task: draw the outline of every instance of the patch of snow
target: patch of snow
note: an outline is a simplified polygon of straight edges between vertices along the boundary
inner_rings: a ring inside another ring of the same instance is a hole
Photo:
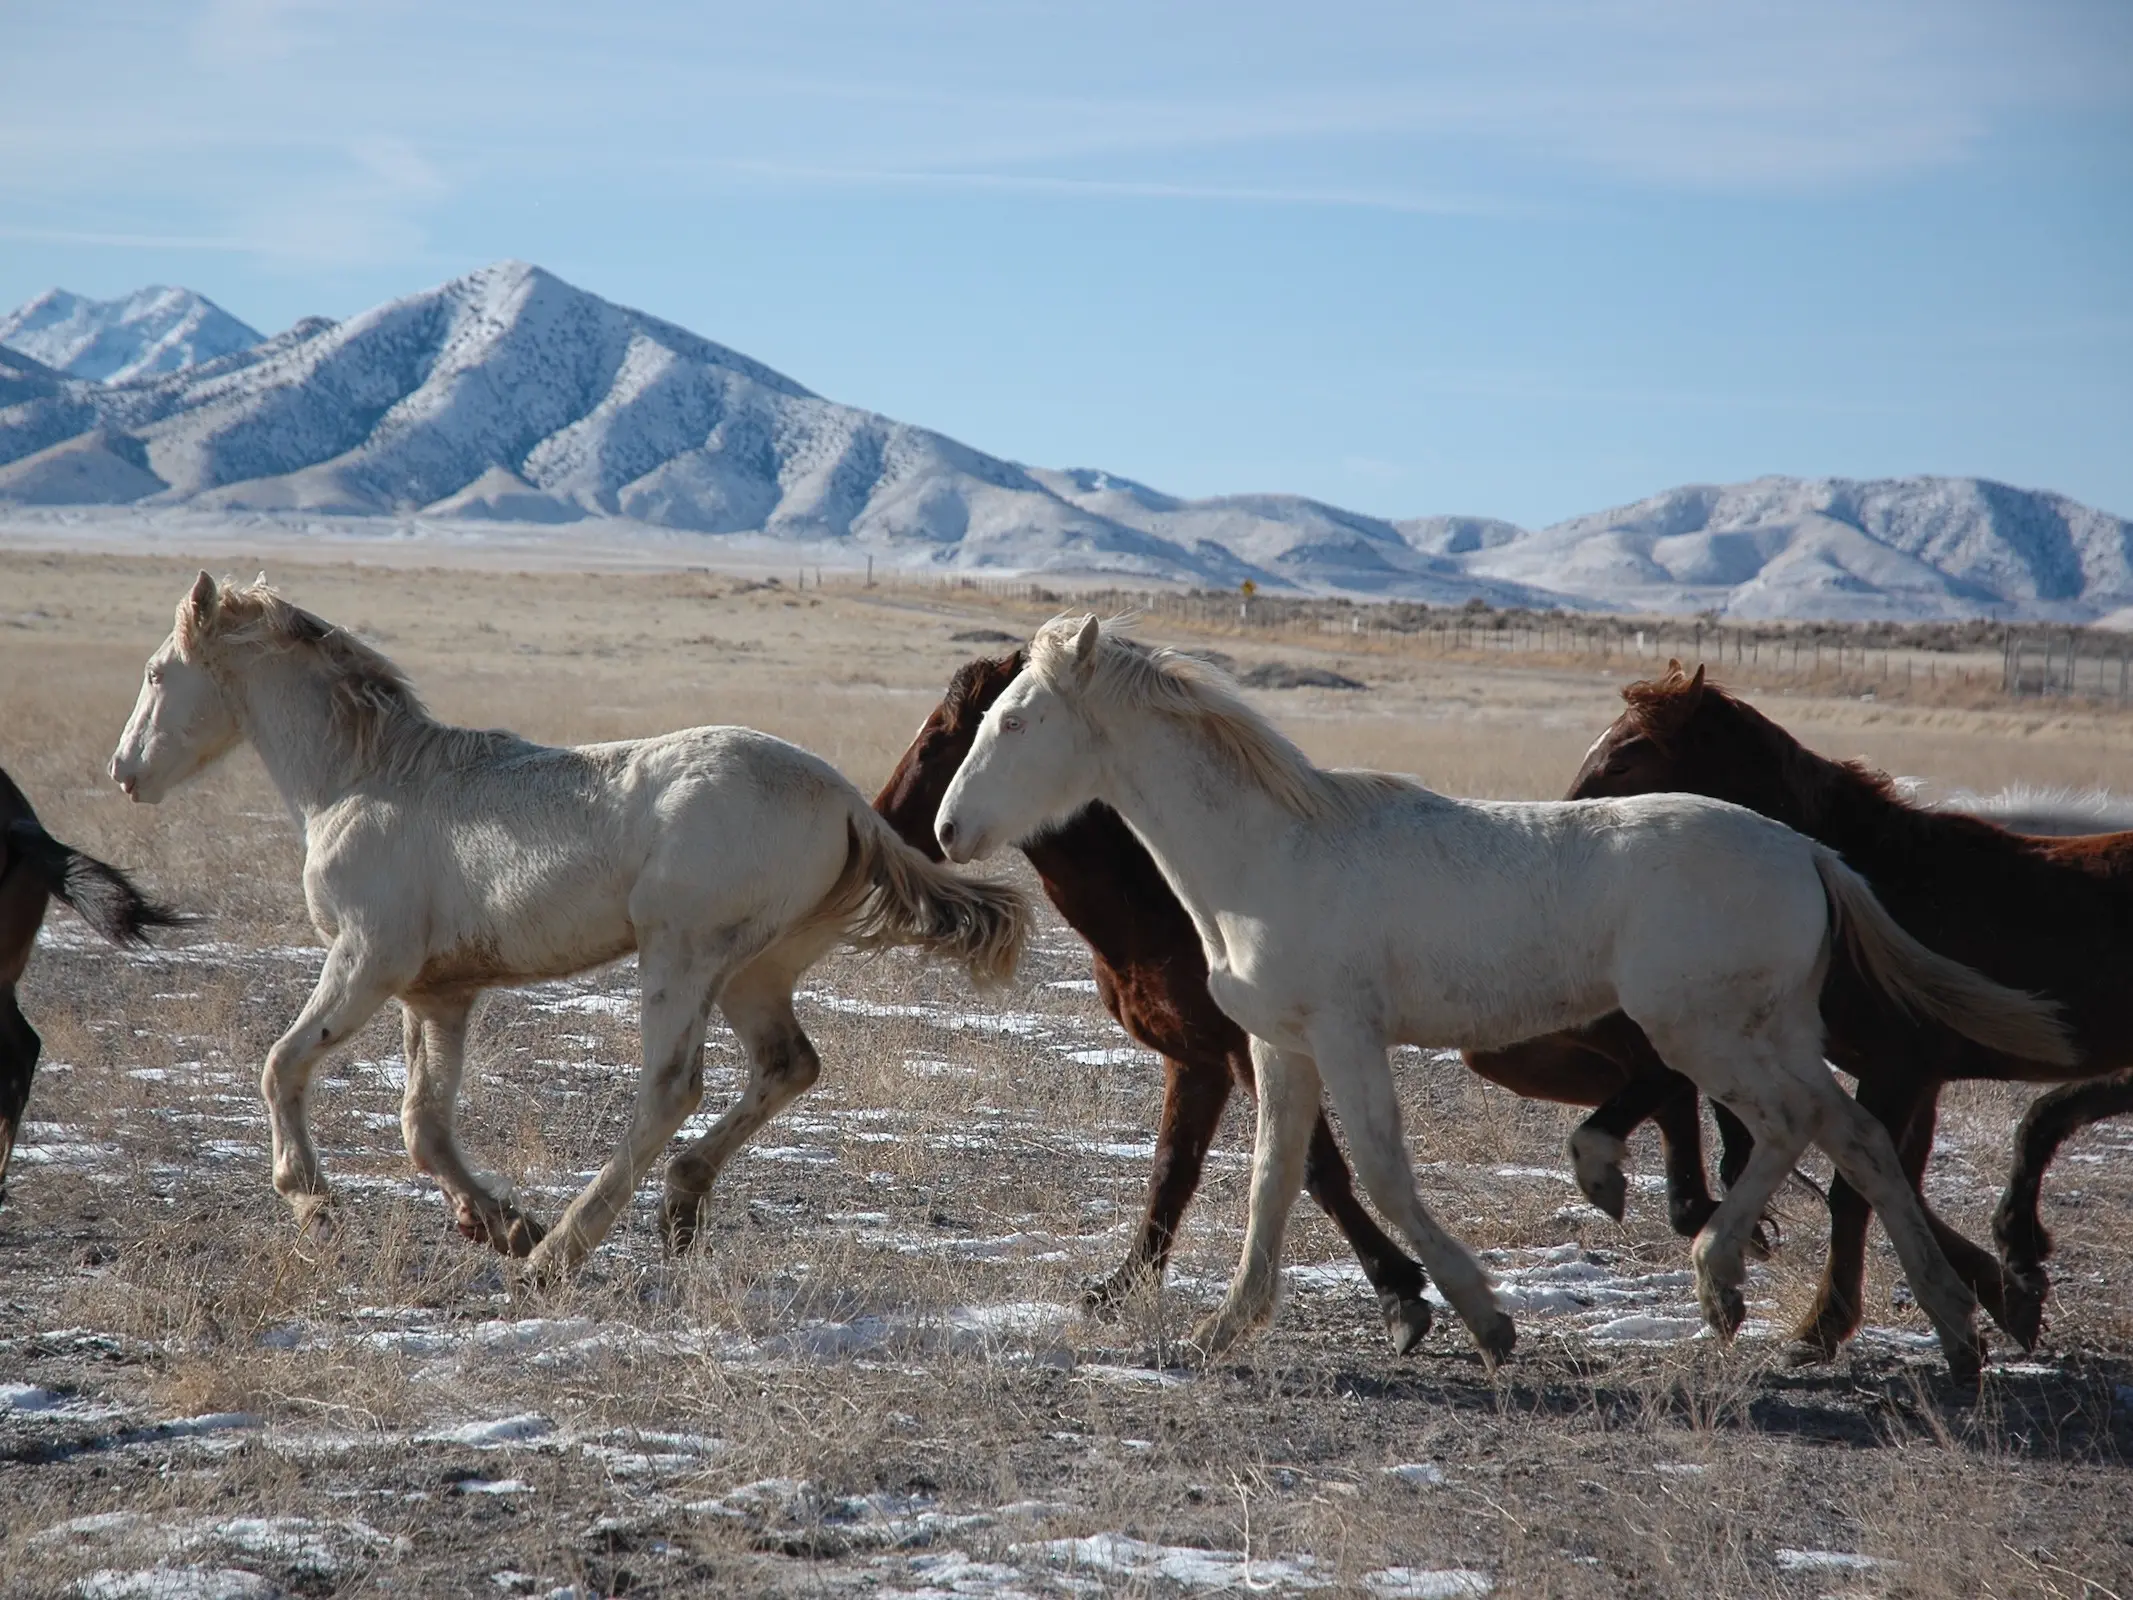
[[[1774,1557],[1779,1570],[1787,1572],[1860,1572],[1896,1567],[1899,1563],[1860,1554],[1811,1549],[1779,1548]]]
[[[1160,1579],[1195,1589],[1249,1588],[1254,1590],[1293,1589],[1308,1590],[1330,1587],[1333,1580],[1314,1557],[1256,1558],[1240,1552],[1154,1544],[1114,1532],[1011,1546],[1009,1554],[1026,1560],[1035,1559],[1073,1571],[1085,1571],[1143,1580]]]
[[[1363,1587],[1377,1600],[1476,1600],[1493,1592],[1494,1582],[1486,1573],[1464,1568],[1435,1569],[1397,1566],[1366,1573],[1362,1578]]]
[[[1442,1468],[1433,1463],[1422,1462],[1396,1465],[1383,1469],[1387,1475],[1410,1487],[1419,1488],[1443,1485],[1448,1480]]]
[[[101,1569],[82,1580],[77,1592],[86,1600],[267,1600],[280,1592],[274,1584],[259,1576],[239,1569],[198,1566],[158,1567],[130,1572]]]

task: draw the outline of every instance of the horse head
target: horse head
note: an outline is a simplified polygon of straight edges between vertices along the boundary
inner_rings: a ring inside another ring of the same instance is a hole
[[[141,691],[109,764],[110,775],[131,799],[151,804],[226,753],[238,742],[242,732],[225,691],[207,665],[204,654],[221,618],[225,593],[205,570],[177,606],[173,630],[145,663]]]
[[[942,798],[976,739],[985,713],[1023,668],[1025,658],[1020,650],[1004,656],[976,658],[957,669],[942,700],[929,714],[873,802],[874,808],[908,844],[939,862],[944,855],[935,835],[935,822]]]

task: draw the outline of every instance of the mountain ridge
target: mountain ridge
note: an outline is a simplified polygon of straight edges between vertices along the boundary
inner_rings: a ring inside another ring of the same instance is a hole
[[[0,499],[29,504],[131,504],[285,516],[412,516],[486,523],[623,519],[679,532],[838,544],[890,561],[966,570],[1089,571],[1230,587],[1247,578],[1271,587],[1425,600],[1652,611],[1716,610],[1744,616],[2091,616],[2133,606],[2133,523],[2055,495],[1972,478],[1760,479],[1733,485],[1690,485],[1533,531],[1483,516],[1380,519],[1300,495],[1252,494],[1186,499],[1097,468],[1046,469],[997,458],[931,430],[829,400],[754,359],[651,315],[607,302],[527,263],[507,260],[336,323],[317,318],[176,368],[117,381],[90,379],[11,352],[0,356]]]

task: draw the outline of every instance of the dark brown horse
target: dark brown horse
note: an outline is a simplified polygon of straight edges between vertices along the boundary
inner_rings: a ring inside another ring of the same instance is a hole
[[[0,1197],[4,1197],[6,1177],[41,1049],[41,1039],[19,1008],[14,991],[24,972],[49,901],[55,897],[71,907],[102,935],[120,944],[143,943],[149,928],[179,924],[183,918],[145,898],[123,873],[52,838],[40,824],[27,799],[4,771],[0,771]]]
[[[1595,745],[1571,788],[1572,799],[1671,791],[1709,795],[1755,809],[1839,850],[1907,929],[1930,946],[2002,983],[2061,1001],[2088,1078],[2042,1096],[2022,1122],[2015,1170],[1994,1222],[2005,1264],[1934,1219],[1943,1248],[1996,1322],[2027,1348],[2040,1331],[2051,1241],[2037,1214],[2039,1184],[2061,1140],[2088,1123],[2133,1107],[2133,832],[2056,839],[2018,835],[1972,816],[1910,805],[1884,776],[1862,765],[1820,757],[1742,701],[1676,665],[1665,678],[1625,689],[1628,709]],[[1888,1126],[1915,1186],[1930,1152],[1941,1084],[1960,1079],[2047,1082],[2068,1078],[2067,1070],[2005,1056],[1894,1009],[1839,959],[1832,968],[1823,1003],[1829,1059],[1859,1079],[1858,1098]],[[1658,1102],[1678,1097],[1683,1086],[1626,1018],[1613,1017],[1594,1029],[1516,1047],[1554,1065],[1583,1049],[1634,1080],[1587,1125],[1620,1139]],[[1797,1334],[1806,1354],[1830,1355],[1857,1330],[1860,1314],[1868,1206],[1840,1177],[1831,1187],[1831,1252],[1817,1303]]]
[[[1115,812],[1099,803],[1021,845],[1054,906],[1091,947],[1100,997],[1126,1033],[1164,1059],[1166,1083],[1144,1220],[1123,1266],[1089,1293],[1092,1305],[1108,1305],[1163,1269],[1233,1085],[1253,1086],[1248,1037],[1209,998],[1204,952],[1197,931],[1138,838]],[[934,823],[942,796],[975,739],[983,714],[1022,668],[1020,653],[962,666],[875,801],[876,808],[911,845],[938,857]],[[1390,1241],[1358,1201],[1345,1160],[1323,1116],[1309,1146],[1306,1188],[1345,1234],[1375,1290],[1396,1347],[1404,1354],[1424,1335],[1430,1320],[1422,1270]],[[1574,1045],[1558,1051],[1531,1045],[1501,1072],[1479,1057],[1476,1068],[1524,1095],[1594,1106],[1633,1081],[1631,1072]],[[1714,1208],[1704,1181],[1694,1090],[1664,1097],[1655,1111],[1668,1138],[1669,1176],[1681,1182],[1674,1204],[1675,1225],[1692,1235]],[[1727,1132],[1727,1172],[1752,1145],[1728,1114],[1715,1108]]]

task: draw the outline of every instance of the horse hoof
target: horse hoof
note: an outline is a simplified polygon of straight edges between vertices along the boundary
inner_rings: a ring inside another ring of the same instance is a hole
[[[293,1196],[289,1200],[300,1235],[322,1241],[329,1241],[335,1236],[336,1224],[325,1194]]]
[[[1418,1294],[1410,1297],[1387,1291],[1379,1294],[1378,1298],[1385,1324],[1396,1354],[1404,1357],[1420,1346],[1432,1326],[1433,1312],[1429,1303]]]
[[[534,1219],[514,1210],[508,1213],[508,1226],[502,1239],[495,1244],[499,1254],[517,1258],[527,1258],[546,1235],[546,1230]]]
[[[2003,1330],[2027,1352],[2034,1350],[2041,1336],[2045,1306],[2050,1286],[2048,1274],[2041,1264],[2008,1264],[2004,1267],[2001,1312],[1997,1319]]]
[[[1974,1393],[1981,1384],[1984,1352],[1981,1341],[1974,1328],[1942,1333],[1941,1342],[1951,1381],[1958,1386]]]
[[[665,1202],[662,1213],[662,1229],[668,1250],[674,1254],[683,1254],[691,1248],[699,1232],[703,1200],[697,1196],[678,1197],[670,1196]]]
[[[1487,1370],[1493,1373],[1501,1362],[1509,1357],[1516,1345],[1516,1327],[1509,1314],[1498,1311],[1493,1319],[1474,1331],[1474,1338]]]
[[[1141,1275],[1128,1268],[1122,1268],[1107,1277],[1091,1280],[1084,1284],[1081,1294],[1081,1306],[1085,1313],[1106,1320],[1114,1318],[1139,1284]]]
[[[1809,1337],[1796,1337],[1784,1346],[1780,1356],[1781,1364],[1789,1370],[1830,1364],[1835,1358],[1835,1350],[1816,1339]]]
[[[1618,1222],[1625,1219],[1628,1184],[1621,1164],[1627,1153],[1626,1142],[1610,1134],[1581,1125],[1571,1136],[1569,1148],[1576,1180],[1581,1190],[1592,1204]]]
[[[1717,1210],[1717,1203],[1706,1199],[1688,1199],[1669,1204],[1669,1220],[1671,1229],[1678,1237],[1692,1240],[1698,1236]]]
[[[1740,1288],[1733,1285],[1713,1285],[1700,1291],[1699,1296],[1706,1320],[1723,1341],[1730,1343],[1746,1319],[1746,1308],[1744,1296]]]

